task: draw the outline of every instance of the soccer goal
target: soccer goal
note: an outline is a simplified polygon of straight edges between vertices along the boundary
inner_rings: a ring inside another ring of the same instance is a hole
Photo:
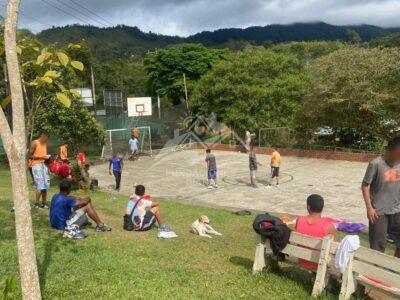
[[[113,152],[115,151],[122,155],[126,157],[130,155],[130,148],[129,141],[132,134],[133,128],[125,128],[121,129],[117,129],[107,130],[106,133],[105,141],[102,152],[102,158],[107,159],[111,157]],[[143,127],[134,127],[139,131],[138,144],[139,154],[152,155],[151,129],[148,125]]]
[[[259,147],[280,147],[285,148],[290,147],[291,141],[290,128],[288,127],[277,127],[273,128],[261,128],[258,135]]]

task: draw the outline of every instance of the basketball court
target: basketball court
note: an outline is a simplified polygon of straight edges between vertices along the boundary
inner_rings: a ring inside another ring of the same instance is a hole
[[[204,161],[205,155],[205,150],[189,150],[173,148],[163,150],[152,157],[148,156],[141,157],[139,161],[125,161],[120,194],[131,195],[135,183],[145,185],[148,193],[161,199],[180,201],[200,205],[225,207],[237,209],[246,209],[293,214],[306,214],[305,198],[312,193],[321,194],[325,199],[325,215],[341,219],[366,222],[366,214],[360,188],[363,175],[367,166],[366,163],[290,157],[282,157],[281,180],[280,188],[265,189],[267,177],[269,170],[269,156],[263,155],[257,155],[258,160],[264,165],[258,169],[258,189],[254,189],[249,186],[248,155],[243,153],[223,151],[213,151],[217,159],[219,189],[207,190],[206,166]],[[114,177],[108,174],[108,162],[91,167],[91,175],[98,179],[100,188],[106,190],[112,190],[114,186]]]

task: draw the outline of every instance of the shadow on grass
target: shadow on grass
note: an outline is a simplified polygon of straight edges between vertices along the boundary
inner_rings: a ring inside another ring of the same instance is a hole
[[[251,259],[236,256],[230,257],[229,261],[232,263],[232,264],[243,267],[245,269],[249,272],[252,272],[253,261]]]
[[[59,245],[64,242],[59,235],[46,239],[44,246],[44,255],[42,261],[38,261],[38,270],[40,281],[40,285],[42,290],[44,290],[46,285],[47,271],[49,266],[52,261],[52,257],[54,252],[59,250]]]

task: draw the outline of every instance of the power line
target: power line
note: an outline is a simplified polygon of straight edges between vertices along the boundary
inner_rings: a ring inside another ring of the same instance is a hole
[[[88,25],[92,25],[81,18],[76,16],[72,14],[67,11],[66,11],[63,9],[58,7],[52,3],[47,1],[48,0],[41,0],[41,1],[54,8],[64,13],[65,14],[70,16]]]
[[[36,22],[46,26],[52,27],[53,26],[49,24],[40,20],[25,13],[20,10],[19,14],[24,17],[28,19],[30,19]],[[0,6],[5,9],[5,13],[7,9],[7,8],[5,4],[1,3],[0,2]]]
[[[90,13],[94,15],[100,19],[107,23],[111,26],[113,26],[115,25],[99,15],[95,12],[79,3],[74,0],[70,0],[71,2],[85,10]]]
[[[67,7],[75,11],[89,19],[90,19],[95,22],[103,26],[106,26],[107,28],[107,24],[106,24],[102,22],[100,22],[88,15],[82,12],[76,8],[63,2],[60,0],[55,0],[60,3],[66,7]]]
[[[36,18],[28,15],[24,13],[21,11],[20,10],[20,14],[24,17],[32,20],[43,25],[51,27],[53,26]]]

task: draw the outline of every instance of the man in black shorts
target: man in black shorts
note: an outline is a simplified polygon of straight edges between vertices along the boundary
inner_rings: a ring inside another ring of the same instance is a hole
[[[389,141],[385,154],[371,161],[367,169],[362,185],[362,191],[367,211],[367,215],[369,220],[369,234],[370,246],[372,249],[384,252],[386,245],[386,237],[389,230],[396,246],[395,256],[400,258],[400,136]]]
[[[142,185],[137,185],[135,189],[135,194],[131,197],[127,207],[126,214],[132,217],[132,221],[135,231],[147,231],[153,228],[157,222],[160,228],[160,230],[164,230],[164,224],[162,219],[160,210],[158,202],[150,200],[150,195],[145,195],[145,187]]]

